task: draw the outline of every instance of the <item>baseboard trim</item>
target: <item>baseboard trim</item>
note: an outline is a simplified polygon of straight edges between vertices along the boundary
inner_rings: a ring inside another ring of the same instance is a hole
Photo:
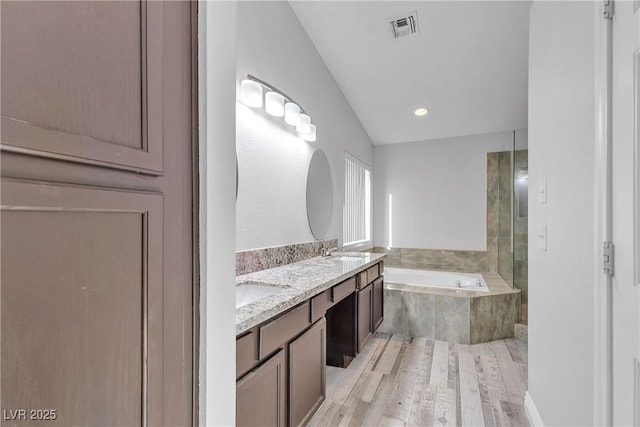
[[[532,427],[544,427],[544,425],[537,409],[531,398],[530,393],[529,395],[528,390],[525,394],[524,406],[526,415]]]

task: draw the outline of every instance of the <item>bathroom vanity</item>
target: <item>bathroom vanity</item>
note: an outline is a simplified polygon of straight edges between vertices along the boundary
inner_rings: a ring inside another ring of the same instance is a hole
[[[254,425],[292,426],[306,423],[325,399],[325,365],[346,367],[361,350],[383,320],[383,275],[382,254],[359,253],[355,254],[336,254],[330,257],[319,257],[237,277],[237,290],[241,291],[243,286],[275,287],[273,293],[237,308],[236,373],[237,382],[236,401],[237,426]]]

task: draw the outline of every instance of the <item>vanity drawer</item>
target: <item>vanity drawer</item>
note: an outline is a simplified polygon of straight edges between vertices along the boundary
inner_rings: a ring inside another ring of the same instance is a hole
[[[358,289],[363,289],[368,284],[367,279],[367,270],[365,270],[357,274],[357,279]]]
[[[350,294],[356,290],[356,279],[357,278],[353,277],[341,283],[332,287],[331,290],[331,299],[333,304],[337,303]]]
[[[261,359],[269,354],[300,333],[310,325],[310,305],[308,300],[302,304],[282,315],[270,322],[260,327],[260,334],[259,357]]]
[[[368,284],[372,282],[380,276],[379,265],[380,264],[375,264],[374,266],[370,267],[366,270],[367,274],[367,281],[366,283]],[[363,287],[365,286],[361,286],[361,288]]]
[[[239,337],[236,341],[236,378],[238,378],[255,366],[258,362],[258,328],[254,328]]]
[[[331,298],[331,289],[329,289],[315,296],[311,300],[311,322],[314,323],[325,315],[327,309],[331,307],[332,303]]]

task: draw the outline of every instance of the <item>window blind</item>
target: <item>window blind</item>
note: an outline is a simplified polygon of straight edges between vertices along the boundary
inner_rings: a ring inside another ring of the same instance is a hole
[[[371,200],[370,172],[368,168],[356,160],[345,156],[345,192],[344,209],[343,232],[343,245],[349,245],[370,240]]]

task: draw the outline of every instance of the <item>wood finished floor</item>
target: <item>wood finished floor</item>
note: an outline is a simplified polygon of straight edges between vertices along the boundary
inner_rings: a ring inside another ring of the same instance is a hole
[[[464,345],[440,341],[377,333],[347,369],[327,367],[327,399],[308,423],[309,427],[347,426],[530,426],[524,411],[524,394],[527,388],[527,342],[517,339],[509,339],[474,345]]]

